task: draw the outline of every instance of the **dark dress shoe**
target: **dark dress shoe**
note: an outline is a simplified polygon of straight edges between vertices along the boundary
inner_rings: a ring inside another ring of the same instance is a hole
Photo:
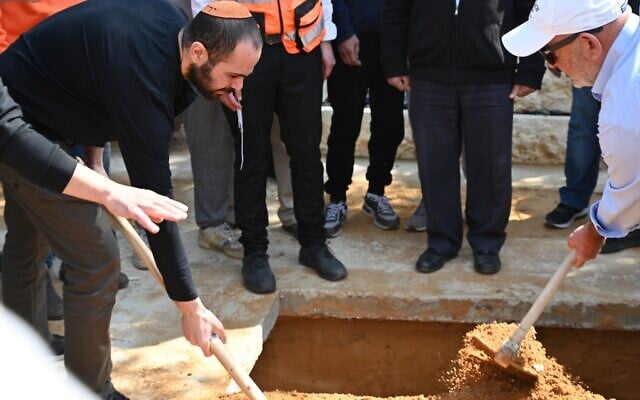
[[[620,238],[607,238],[604,244],[601,249],[600,254],[609,254],[618,252],[628,248],[636,247],[640,246],[640,230],[636,230],[629,233],[626,237]]]
[[[456,257],[456,255],[450,254],[441,254],[431,249],[427,249],[426,251],[422,253],[416,263],[416,269],[420,272],[425,273],[429,273],[434,272],[442,268],[446,262]]]
[[[501,267],[501,261],[498,254],[490,252],[483,251],[474,252],[474,268],[478,273],[488,275],[494,274],[500,271]]]
[[[244,286],[250,291],[257,294],[265,294],[275,292],[276,288],[276,282],[275,277],[272,272],[268,260],[268,256],[265,254],[254,254],[244,257],[243,261],[242,272]]]
[[[346,278],[348,273],[346,268],[343,263],[338,260],[329,249],[325,243],[320,245],[306,246],[301,247],[299,254],[299,263],[303,265],[314,269],[321,278],[331,281],[336,281]]]

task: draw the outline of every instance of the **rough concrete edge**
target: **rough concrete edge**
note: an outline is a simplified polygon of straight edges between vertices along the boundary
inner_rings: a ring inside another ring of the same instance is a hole
[[[282,300],[280,316],[297,317],[327,317],[345,319],[359,319],[470,323],[474,324],[498,321],[513,321],[513,316],[524,316],[533,303],[527,300],[488,299],[424,299],[395,297],[386,299],[383,305],[375,296],[359,295],[350,295],[339,299],[329,294],[313,294],[289,291],[281,294]],[[552,301],[536,323],[536,326],[604,330],[640,331],[640,302],[596,304],[580,303],[571,303],[564,301]]]
[[[252,343],[251,348],[255,348],[257,350],[251,354],[245,353],[247,357],[240,361],[241,366],[249,373],[252,371],[263,350],[263,344],[267,339],[274,327],[279,316],[280,304],[280,297],[275,297],[273,302],[267,313],[263,317],[260,322],[256,327],[261,330],[261,341],[258,343]],[[241,390],[235,381],[229,376],[229,381],[223,393],[231,394],[240,392]]]

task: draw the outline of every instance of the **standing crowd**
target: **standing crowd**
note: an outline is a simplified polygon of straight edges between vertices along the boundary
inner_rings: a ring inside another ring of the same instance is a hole
[[[200,301],[176,223],[186,217],[184,206],[172,200],[169,148],[177,116],[182,115],[191,158],[199,246],[242,260],[242,280],[248,291],[260,294],[276,292],[277,284],[268,257],[266,186],[271,169],[277,182],[281,228],[299,241],[298,262],[329,282],[345,279],[349,271],[326,242],[348,228],[348,192],[354,170],[354,153],[366,106],[371,112],[367,189],[361,209],[378,229],[398,229],[402,223],[385,191],[392,182],[396,152],[403,139],[406,98],[422,192],[404,228],[426,234],[425,252],[416,256],[415,268],[422,273],[434,273],[460,253],[466,223],[466,238],[473,251],[473,267],[479,274],[498,274],[511,206],[511,170],[514,100],[539,90],[546,68],[555,74],[566,73],[574,83],[565,168],[566,185],[559,190],[560,204],[545,217],[546,226],[563,229],[589,214],[591,221],[572,234],[569,245],[579,251],[577,266],[596,255],[640,245],[635,158],[623,152],[619,130],[635,138],[634,118],[618,123],[624,110],[636,106],[632,91],[618,103],[603,75],[593,76],[575,66],[593,64],[614,76],[630,43],[636,43],[638,19],[625,0],[248,0],[229,1],[181,0],[41,0],[37,1],[0,1],[0,174],[5,200],[4,216],[7,227],[1,267],[3,304],[36,329],[80,381],[104,399],[127,399],[112,386],[109,325],[117,289],[126,287],[116,240],[102,205],[113,213],[132,218],[151,233],[146,236],[165,282],[168,294],[181,312],[184,336],[208,356],[211,333],[226,338],[222,324]],[[108,180],[106,144],[117,141],[134,190]],[[53,253],[62,261],[64,289],[60,313],[50,311],[55,298],[45,261]],[[325,81],[332,114],[325,166],[321,158],[323,85]],[[602,201],[589,208],[603,154],[611,170]],[[64,318],[65,339],[50,334],[47,319]],[[461,204],[461,163],[466,175],[466,204]],[[569,49],[586,54],[559,57]],[[82,155],[85,167],[69,156]]]

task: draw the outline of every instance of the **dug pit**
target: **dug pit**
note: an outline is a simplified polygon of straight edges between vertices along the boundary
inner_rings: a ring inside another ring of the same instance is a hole
[[[309,399],[345,400],[363,397],[398,397],[465,400],[472,399],[512,400],[519,399],[640,399],[640,332],[581,330],[549,328],[539,329],[535,338],[532,331],[522,343],[521,352],[532,360],[545,365],[536,384],[527,383],[506,375],[491,365],[477,359],[479,352],[471,343],[471,337],[491,330],[496,340],[503,341],[517,325],[497,324],[476,326],[468,324],[325,319],[279,318],[251,375],[270,400]],[[232,399],[244,397],[236,394]]]

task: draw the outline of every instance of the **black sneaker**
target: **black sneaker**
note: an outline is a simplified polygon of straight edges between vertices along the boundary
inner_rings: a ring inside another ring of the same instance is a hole
[[[115,391],[111,393],[104,399],[107,400],[130,400],[130,399],[118,391],[117,390],[113,390]]]
[[[373,218],[376,227],[387,230],[398,228],[400,221],[398,216],[391,206],[387,197],[373,194],[368,192],[365,196],[363,206],[363,212]]]
[[[561,203],[553,210],[553,211],[546,215],[545,220],[545,225],[549,227],[562,229],[567,228],[576,220],[584,217],[588,214],[589,208],[579,209],[574,208]]]
[[[348,208],[344,201],[340,201],[338,202],[329,202],[326,207],[325,214],[325,229],[327,237],[336,237],[341,233],[342,225],[345,220],[347,216]]]
[[[276,282],[275,277],[272,272],[268,260],[268,256],[265,254],[259,253],[245,256],[243,260],[242,273],[244,286],[250,291],[257,294],[265,294],[275,292],[276,288]]]
[[[341,262],[335,257],[326,244],[320,244],[322,245],[305,246],[301,247],[299,254],[299,263],[303,265],[314,269],[321,278],[331,281],[336,281],[346,278],[347,274],[347,270],[343,263]]]
[[[53,334],[52,337],[51,341],[49,343],[49,347],[51,351],[52,351],[54,355],[56,360],[62,360],[64,357],[64,337],[59,335]]]
[[[620,238],[607,238],[604,243],[601,249],[600,254],[609,254],[618,252],[628,248],[636,247],[640,246],[640,230],[636,230],[629,233],[626,237]]]

